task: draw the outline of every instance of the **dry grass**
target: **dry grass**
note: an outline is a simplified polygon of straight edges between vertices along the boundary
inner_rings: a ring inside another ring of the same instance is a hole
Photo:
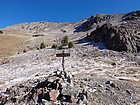
[[[107,59],[103,62],[109,64],[115,63],[114,62],[114,61],[110,59]]]
[[[107,66],[103,66],[102,70],[103,69],[113,69],[115,67]]]
[[[17,35],[18,36],[14,35],[0,35],[0,56],[5,56],[3,57],[8,56],[10,56],[14,54],[15,54],[17,47],[18,47],[24,43],[27,38],[26,37]]]
[[[88,102],[88,105],[99,105],[95,102]]]
[[[131,68],[133,67],[127,69],[127,73],[125,74],[133,74],[137,73],[140,69],[140,68],[136,67]]]
[[[0,85],[3,84],[5,84],[5,82],[1,80],[0,81]]]
[[[40,43],[44,42],[46,45],[47,46],[49,45],[50,46],[52,45],[51,40],[46,37],[47,36],[43,37],[32,37],[32,35],[28,35],[28,34],[21,33],[15,30],[3,30],[4,32],[4,34],[1,34],[0,37],[0,57],[8,57],[14,55],[16,53],[22,53],[24,49],[27,51],[37,49],[38,46],[40,46]]]

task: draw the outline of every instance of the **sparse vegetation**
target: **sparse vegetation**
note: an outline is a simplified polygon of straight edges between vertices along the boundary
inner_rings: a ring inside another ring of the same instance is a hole
[[[0,30],[0,34],[3,34],[3,32],[4,31]]]
[[[59,46],[58,49],[63,49],[63,46]]]
[[[51,47],[55,49],[57,48],[57,45],[55,44]]]
[[[5,84],[5,81],[1,80],[0,81],[0,85]]]
[[[0,36],[0,40],[1,38],[0,43],[0,55],[7,57],[11,56],[18,52],[20,47],[21,48],[23,47],[21,45],[26,41],[27,37],[20,37],[17,35],[6,35],[6,33],[3,34],[5,35],[1,34]],[[21,52],[23,52],[23,49],[20,49]],[[18,49],[17,47],[18,45]]]
[[[61,45],[57,45],[55,44],[51,47],[54,48],[62,49],[65,48],[73,48],[74,47],[74,43],[73,42],[69,42],[69,40],[68,36],[65,36],[61,41]]]
[[[74,48],[74,43],[73,42],[69,42],[68,47],[69,48]]]
[[[26,50],[24,48],[23,53],[26,53]]]
[[[42,42],[40,45],[40,49],[46,48],[46,45]]]

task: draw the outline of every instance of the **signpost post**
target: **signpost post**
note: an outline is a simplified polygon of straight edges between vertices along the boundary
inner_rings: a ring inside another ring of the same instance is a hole
[[[64,62],[65,58],[64,60],[64,57],[69,57],[70,55],[70,53],[65,53],[63,49],[63,52],[61,53],[56,54],[56,57],[63,57],[62,60],[62,65],[63,71],[65,71]]]

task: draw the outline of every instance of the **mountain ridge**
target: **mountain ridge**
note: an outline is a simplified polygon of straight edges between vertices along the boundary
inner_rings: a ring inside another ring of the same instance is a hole
[[[140,46],[139,48],[140,43],[139,38],[139,32],[140,28],[139,24],[140,24],[139,20],[140,16],[139,15],[139,11],[137,10],[138,11],[133,11],[128,13],[114,14],[96,14],[84,19],[77,22],[51,22],[47,21],[35,22],[28,22],[17,24],[3,28],[4,33],[3,35],[7,34],[11,34],[22,35],[27,37],[31,40],[25,40],[24,44],[23,49],[17,49],[16,53],[20,52],[25,49],[27,49],[28,50],[38,48],[36,47],[40,45],[38,44],[42,42],[46,43],[46,45],[50,47],[51,46],[57,42],[56,40],[62,39],[64,36],[68,36],[71,41],[74,41],[81,40],[81,38],[85,38],[89,34],[88,39],[90,39],[90,41],[96,42],[96,39],[93,39],[93,35],[94,31],[95,31],[101,27],[105,24],[112,24],[112,27],[117,27],[119,28],[114,28],[116,31],[117,32],[117,30],[124,30],[123,26],[124,27],[125,27],[126,32],[122,33],[119,33],[122,31],[118,31],[118,32],[121,36],[125,36],[122,40],[125,40],[126,37],[129,37],[129,39],[119,45],[120,47],[120,49],[118,49],[118,45],[116,44],[116,46],[109,46],[114,44],[113,43],[117,43],[119,42],[107,41],[110,43],[107,43],[102,40],[104,35],[105,35],[105,33],[99,33],[103,30],[108,31],[108,29],[102,29],[96,34],[99,38],[101,36],[98,34],[102,34],[102,37],[102,38],[100,38],[100,41],[104,43],[106,47],[107,48],[111,50],[120,51],[135,52],[139,52]],[[121,44],[125,44],[126,48],[121,49],[122,46],[125,46]],[[118,38],[117,40],[121,41],[121,39]],[[133,35],[127,35],[127,33],[131,34]],[[128,31],[132,29],[134,30],[132,31]],[[116,35],[114,36],[118,36],[114,33],[111,33]],[[135,30],[136,32],[134,33],[133,31]],[[40,36],[38,37],[33,37],[35,36]],[[106,34],[110,35],[107,32]],[[111,38],[112,37],[108,36],[106,37],[110,37]],[[130,39],[134,39],[133,41]],[[47,40],[49,40],[49,44],[48,42]],[[113,40],[116,41],[116,40],[117,39]],[[21,46],[17,47],[20,48],[20,47]],[[27,48],[30,47],[30,49]],[[36,41],[36,45],[35,43]]]

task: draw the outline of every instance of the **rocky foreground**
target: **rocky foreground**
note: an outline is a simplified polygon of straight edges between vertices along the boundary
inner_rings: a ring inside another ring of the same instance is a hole
[[[65,58],[65,71],[62,71],[61,58],[56,58],[55,54],[63,51],[60,50],[46,49],[36,51],[32,51],[22,54],[14,56],[8,59],[3,59],[4,61],[0,66],[0,78],[1,82],[0,87],[1,90],[0,95],[0,101],[1,105],[13,105],[11,104],[20,105],[139,105],[140,103],[140,61],[140,57],[139,53],[135,54],[123,53],[111,51],[105,49],[101,50],[91,45],[82,46],[77,44],[74,49],[65,49],[65,52],[70,52],[72,56]]]

